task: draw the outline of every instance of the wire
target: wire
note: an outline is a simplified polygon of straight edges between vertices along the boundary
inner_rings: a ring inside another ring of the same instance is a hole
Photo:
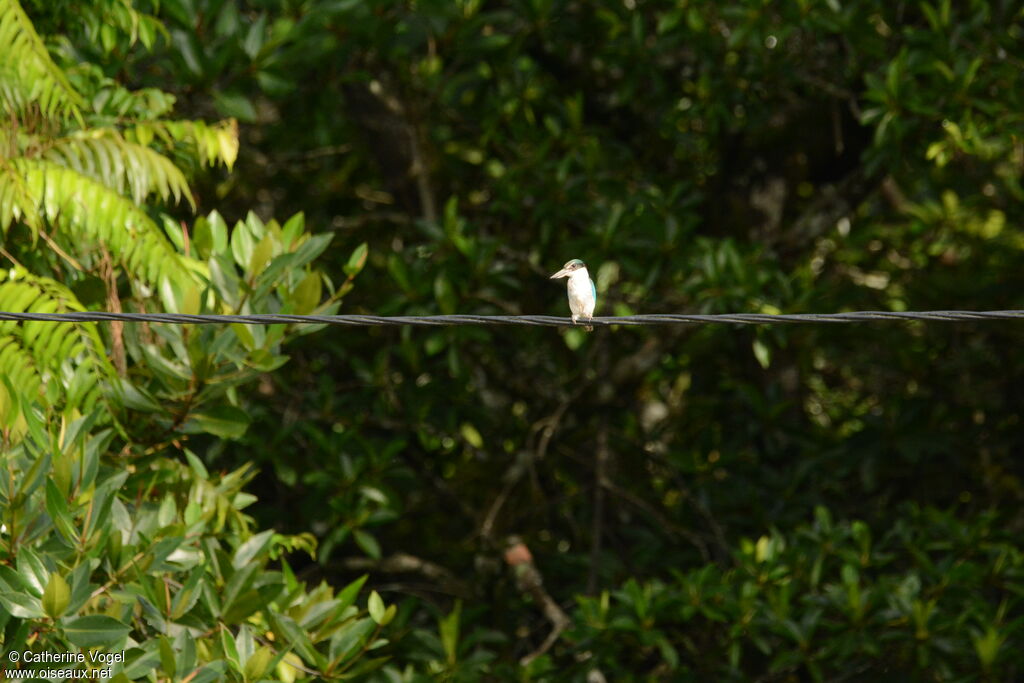
[[[178,324],[224,324],[237,323],[249,325],[288,324],[318,324],[360,326],[452,326],[479,325],[573,326],[571,319],[564,317],[532,315],[505,316],[459,314],[455,315],[407,316],[255,314],[239,315],[152,313],[72,312],[54,313],[0,312],[0,321],[89,322],[115,321]],[[913,312],[867,311],[835,313],[765,314],[738,313],[728,314],[659,314],[601,317],[581,321],[576,325],[611,326],[615,325],[638,326],[676,324],[747,324],[756,325],[812,323],[852,323],[882,321],[911,321],[944,322],[1006,320],[1024,320],[1024,310],[1003,310],[999,311],[923,311]]]

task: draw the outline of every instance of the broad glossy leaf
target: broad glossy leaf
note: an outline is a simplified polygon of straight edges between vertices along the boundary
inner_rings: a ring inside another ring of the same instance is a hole
[[[343,662],[354,653],[361,644],[372,634],[376,627],[375,622],[370,618],[352,620],[340,628],[336,634],[332,637],[329,651],[332,662],[336,665]]]
[[[324,664],[322,656],[317,652],[307,634],[288,616],[271,612],[269,616],[274,629],[283,641],[291,645],[300,656],[309,664],[320,667]]]
[[[65,619],[61,621],[61,627],[68,640],[79,647],[95,647],[113,645],[126,636],[131,629],[129,626],[111,617],[104,615],[89,615],[76,618]]]
[[[68,510],[67,502],[52,479],[48,477],[46,485],[46,507],[56,528],[69,544],[77,543],[77,533]]]
[[[19,593],[5,592],[0,594],[0,604],[13,616],[24,619],[35,619],[43,617],[45,613],[42,607],[40,599],[26,593]]]
[[[236,569],[240,569],[250,564],[255,558],[263,553],[269,546],[273,538],[274,530],[270,529],[254,535],[241,545],[237,549],[232,560],[232,564]]]
[[[70,601],[71,595],[71,591],[69,586],[65,579],[57,572],[53,572],[50,576],[50,578],[42,597],[42,605],[44,610],[48,616],[55,619],[62,616]]]
[[[229,405],[217,405],[200,411],[194,412],[184,426],[183,431],[190,433],[207,433],[224,438],[235,439],[244,435],[250,422],[248,415],[242,409]]]

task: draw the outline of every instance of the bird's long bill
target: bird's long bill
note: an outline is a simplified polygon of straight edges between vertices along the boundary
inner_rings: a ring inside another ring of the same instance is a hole
[[[558,279],[564,277],[568,277],[570,273],[569,269],[564,268],[557,272],[550,277],[550,279]]]

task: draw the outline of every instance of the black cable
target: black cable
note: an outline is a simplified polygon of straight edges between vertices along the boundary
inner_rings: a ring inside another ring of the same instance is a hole
[[[504,316],[467,314],[420,316],[326,315],[263,314],[237,315],[154,313],[71,312],[56,313],[0,312],[0,321],[90,322],[114,321],[183,324],[214,324],[237,323],[252,325],[281,324],[319,324],[361,326],[404,326],[493,325],[572,326],[571,318],[535,315]],[[711,324],[716,323],[761,325],[787,323],[847,323],[901,320],[940,322],[1005,320],[1024,320],[1024,310],[1004,310],[1000,311],[923,311],[913,312],[867,311],[836,313],[767,314],[738,313],[732,314],[652,314],[595,318],[577,323],[598,326],[624,325],[631,326],[678,324]]]

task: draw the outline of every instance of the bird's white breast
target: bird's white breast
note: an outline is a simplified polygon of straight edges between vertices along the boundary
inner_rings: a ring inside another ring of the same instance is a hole
[[[572,272],[568,278],[567,290],[570,307],[572,314],[588,318],[592,317],[596,303],[590,277],[586,267]]]

